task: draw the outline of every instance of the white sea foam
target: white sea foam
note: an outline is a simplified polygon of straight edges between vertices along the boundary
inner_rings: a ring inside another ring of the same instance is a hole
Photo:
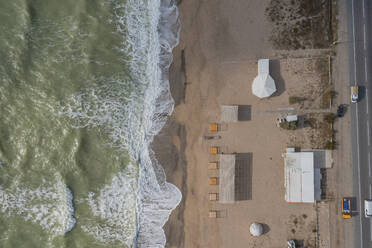
[[[176,5],[170,0],[127,0],[125,4],[116,4],[116,17],[109,21],[117,24],[117,32],[123,33],[126,39],[121,49],[131,57],[128,63],[133,81],[129,82],[118,78],[107,80],[103,86],[86,90],[74,96],[62,109],[62,114],[71,118],[74,122],[75,127],[99,127],[104,129],[109,137],[111,145],[128,151],[132,160],[139,163],[139,178],[135,179],[139,186],[134,188],[132,179],[121,173],[112,179],[112,184],[102,188],[97,196],[90,194],[87,199],[94,215],[104,220],[107,225],[94,225],[81,227],[87,232],[92,234],[99,242],[113,242],[117,241],[127,244],[134,239],[134,245],[140,247],[164,247],[166,239],[162,228],[172,211],[179,203],[182,197],[180,191],[173,185],[166,182],[163,169],[157,162],[149,147],[154,137],[164,125],[167,117],[173,110],[174,103],[169,91],[168,71],[172,58],[172,49],[178,44],[180,25],[178,19],[178,11]],[[130,229],[132,214],[137,212],[137,224],[136,231],[131,234]],[[130,95],[124,87],[119,87],[130,84],[132,88]],[[110,3],[117,3],[113,0]],[[137,208],[133,207],[134,202]],[[124,229],[127,233],[123,234]]]
[[[0,211],[9,216],[14,215],[18,215],[24,218],[24,220],[38,224],[47,232],[52,236],[56,236],[61,235],[72,230],[76,222],[74,215],[74,210],[72,201],[73,197],[71,192],[62,181],[60,176],[56,176],[55,180],[52,184],[45,181],[38,187],[34,189],[28,188],[22,185],[16,180],[13,183],[14,187],[9,188],[5,189],[0,186]]]
[[[140,247],[164,247],[166,241],[163,229],[162,228],[169,216],[171,212],[179,203],[181,199],[181,193],[175,186],[166,182],[165,179],[164,171],[154,158],[153,153],[149,148],[154,136],[158,133],[165,123],[167,115],[173,111],[173,100],[170,94],[168,78],[168,71],[172,58],[172,48],[178,44],[180,26],[178,20],[178,10],[175,4],[171,1],[167,0],[161,1],[151,1],[148,8],[150,19],[150,29],[146,29],[140,27],[144,25],[136,19],[126,19],[130,26],[128,30],[134,32],[128,37],[135,37],[138,30],[148,35],[149,43],[147,53],[139,51],[139,59],[147,58],[147,65],[144,77],[148,79],[149,83],[145,91],[144,104],[144,109],[142,117],[142,123],[145,136],[141,143],[143,148],[138,151],[141,170],[139,179],[140,185],[138,225],[138,234],[136,244]],[[138,69],[138,64],[134,63],[133,70]],[[138,3],[141,1],[133,1]]]
[[[136,210],[137,190],[137,184],[136,179],[132,174],[136,174],[134,166],[130,164],[125,173],[121,172],[112,179],[112,183],[103,187],[97,195],[91,192],[86,200],[91,208],[93,215],[105,221],[100,223],[94,222],[90,222],[86,225],[82,225],[81,227],[85,232],[89,233],[95,237],[95,239],[101,242],[112,242],[119,241],[128,246],[132,246],[136,231],[136,222],[128,223],[128,220],[135,219],[137,212],[132,210]]]

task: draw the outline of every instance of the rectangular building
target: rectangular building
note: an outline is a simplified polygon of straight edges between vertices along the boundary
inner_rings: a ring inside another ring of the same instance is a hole
[[[293,203],[313,203],[317,200],[321,200],[321,193],[320,184],[321,176],[320,169],[314,167],[314,156],[313,152],[292,152],[290,151],[284,154],[285,185],[285,201]]]

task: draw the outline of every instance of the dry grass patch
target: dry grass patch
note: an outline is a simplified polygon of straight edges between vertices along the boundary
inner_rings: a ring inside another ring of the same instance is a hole
[[[297,240],[296,241],[297,245],[299,245],[299,247],[315,247],[316,239],[316,231],[317,233],[315,216],[311,216],[309,219],[307,215],[291,215],[288,221],[287,222],[287,231],[289,239]]]
[[[287,147],[298,147],[316,149],[335,149],[334,134],[333,125],[334,116],[331,116],[331,114],[317,113],[318,114],[312,113],[314,114],[307,114],[304,118],[303,126],[291,132],[287,130],[289,137]]]
[[[318,57],[316,58],[294,59],[287,59],[286,63],[282,63],[283,72],[282,74],[284,79],[289,78],[295,82],[288,82],[287,92],[289,96],[288,100],[290,105],[296,105],[297,108],[304,109],[325,109],[329,108],[331,99],[333,98],[335,94],[329,80],[329,64],[330,62],[328,57]]]
[[[287,50],[323,48],[328,48],[332,40],[331,21],[331,14],[329,0],[271,0],[266,10],[266,15],[268,19],[273,25],[273,29],[271,39],[273,46],[277,49]]]

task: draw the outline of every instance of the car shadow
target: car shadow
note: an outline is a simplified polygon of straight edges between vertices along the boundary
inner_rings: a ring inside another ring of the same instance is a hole
[[[357,209],[357,198],[355,197],[351,197],[349,198],[351,202],[351,216],[359,216],[360,212],[359,214],[359,211],[357,211],[358,207]],[[361,207],[360,209],[362,209]]]
[[[364,86],[359,86],[358,89],[358,102],[362,100],[366,97],[366,87]]]

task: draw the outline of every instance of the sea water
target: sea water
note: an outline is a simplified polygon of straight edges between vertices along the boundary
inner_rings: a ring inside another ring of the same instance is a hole
[[[173,108],[173,101],[169,91],[168,71],[172,58],[171,51],[177,43],[180,28],[177,9],[173,0],[0,0],[0,248],[88,247],[164,247],[166,241],[162,227],[181,199],[181,194],[175,186],[166,182],[164,172],[149,147],[155,135],[160,131]]]

